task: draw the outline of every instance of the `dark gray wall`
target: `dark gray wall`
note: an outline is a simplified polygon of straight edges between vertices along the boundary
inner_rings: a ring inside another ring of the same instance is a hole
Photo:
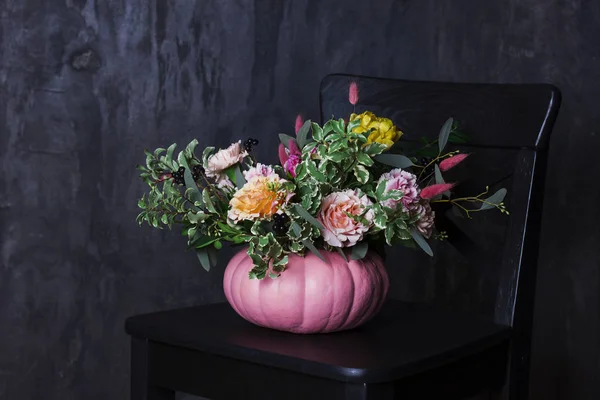
[[[552,144],[547,191],[533,350],[532,396],[536,399],[600,399],[600,319],[599,230],[600,166],[596,161],[600,140],[600,39],[600,2],[579,0],[434,1],[292,1],[40,0],[4,0],[0,2],[0,150],[2,166],[0,184],[0,399],[122,399],[128,391],[128,340],[122,329],[125,316],[148,311],[223,300],[220,269],[205,274],[176,233],[137,228],[135,199],[144,191],[132,166],[143,161],[142,149],[199,138],[202,143],[224,145],[240,137],[253,136],[265,139],[283,129],[291,129],[296,112],[317,118],[319,80],[330,71],[412,79],[501,82],[553,82],[563,90],[563,106]],[[261,155],[274,160],[274,148],[261,147]]]

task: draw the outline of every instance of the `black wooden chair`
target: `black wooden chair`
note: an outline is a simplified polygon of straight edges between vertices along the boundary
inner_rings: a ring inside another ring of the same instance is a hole
[[[447,117],[454,117],[469,136],[469,143],[451,145],[472,154],[467,161],[446,176],[461,182],[457,192],[473,193],[490,184],[490,193],[501,186],[509,189],[505,202],[511,213],[509,217],[494,211],[479,214],[473,219],[460,218],[449,209],[437,209],[437,219],[450,238],[435,245],[433,259],[411,250],[393,249],[386,258],[392,280],[391,297],[381,314],[362,327],[352,331],[321,335],[296,335],[255,327],[237,316],[227,304],[215,304],[135,316],[126,321],[126,330],[132,337],[132,399],[174,400],[176,391],[217,399],[460,399],[483,392],[508,393],[511,399],[527,399],[531,328],[548,141],[560,104],[560,92],[550,85],[473,84],[417,82],[331,74],[323,80],[321,88],[321,117],[344,117],[354,110],[348,103],[348,83],[356,80],[361,91],[357,112],[369,110],[392,119],[405,133],[402,141],[408,146],[421,135],[434,138]]]

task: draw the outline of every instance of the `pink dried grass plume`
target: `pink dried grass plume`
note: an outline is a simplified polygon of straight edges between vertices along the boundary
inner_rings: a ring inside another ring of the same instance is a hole
[[[359,93],[358,86],[356,82],[351,82],[349,89],[349,101],[352,105],[356,105],[358,103],[359,97]]]
[[[304,124],[304,122],[301,115],[299,114],[298,114],[295,121],[295,130],[296,136],[302,127]]]
[[[420,197],[424,199],[430,199],[441,194],[446,191],[451,189],[456,185],[453,183],[444,183],[440,184],[436,184],[428,186],[421,190]]]
[[[470,154],[460,154],[453,156],[444,160],[440,162],[439,167],[441,171],[445,171],[449,170],[457,165],[466,159],[469,155]]]
[[[283,166],[288,159],[289,157],[286,150],[285,146],[283,144],[279,144],[278,153],[280,162],[282,166]]]

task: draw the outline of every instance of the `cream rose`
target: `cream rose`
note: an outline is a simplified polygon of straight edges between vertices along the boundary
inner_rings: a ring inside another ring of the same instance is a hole
[[[374,213],[371,209],[363,215],[366,224],[356,221],[346,214],[359,215],[363,214],[366,207],[373,204],[366,195],[360,196],[358,191],[349,189],[341,192],[332,193],[323,199],[319,213],[317,217],[324,227],[321,233],[325,241],[330,245],[336,247],[351,247],[363,239],[365,233],[370,229],[373,224]]]

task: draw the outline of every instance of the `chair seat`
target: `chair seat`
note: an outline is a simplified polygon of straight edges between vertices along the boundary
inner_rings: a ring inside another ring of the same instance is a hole
[[[126,331],[134,337],[168,345],[213,355],[348,383],[377,383],[394,381],[445,365],[509,342],[512,329],[468,314],[436,309],[425,306],[390,300],[373,320],[363,326],[350,331],[311,335],[299,335],[257,327],[238,316],[227,303],[214,304],[134,316],[126,320]]]

